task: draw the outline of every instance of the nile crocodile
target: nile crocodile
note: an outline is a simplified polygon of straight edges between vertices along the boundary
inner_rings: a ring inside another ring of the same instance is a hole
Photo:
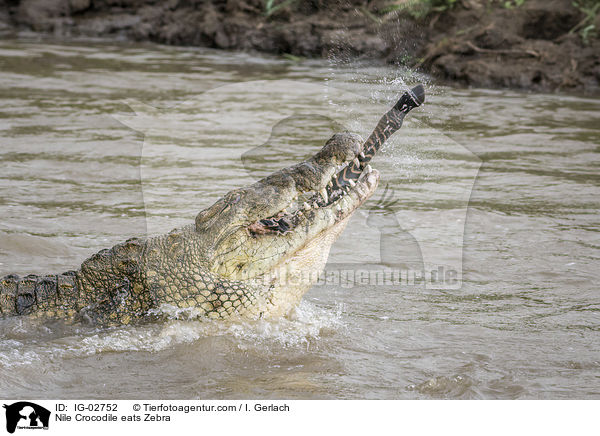
[[[383,116],[365,143],[357,134],[346,133],[334,134],[320,151],[306,161],[280,170],[249,186],[231,191],[196,216],[195,223],[176,229],[165,235],[143,239],[134,238],[99,252],[84,261],[78,270],[56,275],[19,277],[12,274],[0,280],[0,317],[27,315],[89,321],[102,325],[126,324],[150,316],[166,305],[187,310],[195,316],[213,318],[257,318],[283,316],[296,305],[324,268],[331,245],[343,230],[354,211],[373,194],[379,182],[379,173],[371,168],[369,162],[381,146],[401,125],[405,115],[424,101],[424,88],[420,85],[402,95],[394,107]]]

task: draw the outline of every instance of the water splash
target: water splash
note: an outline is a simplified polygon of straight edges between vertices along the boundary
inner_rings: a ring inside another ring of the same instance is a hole
[[[39,333],[41,328],[49,328],[32,322],[28,325],[22,321],[16,326],[7,329],[13,332],[20,331],[20,339],[9,338],[0,340],[0,369],[39,365],[58,360],[85,357],[101,353],[134,351],[143,352],[156,352],[180,345],[217,337],[225,337],[241,350],[253,348],[283,348],[308,347],[322,336],[343,329],[344,325],[341,320],[342,313],[340,306],[333,312],[316,306],[303,300],[293,314],[286,318],[271,320],[246,321],[237,323],[208,320],[192,320],[190,311],[165,307],[163,314],[171,318],[164,323],[114,328],[104,330],[81,326],[71,329],[66,336],[61,336],[66,326],[55,326],[52,334],[40,339]]]

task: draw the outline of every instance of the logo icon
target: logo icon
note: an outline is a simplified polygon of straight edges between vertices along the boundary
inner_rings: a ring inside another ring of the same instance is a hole
[[[22,429],[48,429],[51,412],[45,408],[34,403],[22,401],[24,402],[17,402],[10,405],[2,405],[6,410],[6,428],[9,433],[14,433],[17,428]]]

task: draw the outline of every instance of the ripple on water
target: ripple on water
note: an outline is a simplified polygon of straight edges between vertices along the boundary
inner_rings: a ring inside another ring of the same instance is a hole
[[[474,393],[473,388],[475,384],[472,379],[464,375],[455,375],[450,377],[444,376],[435,376],[417,385],[409,385],[406,389],[410,391],[415,390],[422,394],[424,394],[436,398],[444,397],[455,398],[462,398],[475,396]]]

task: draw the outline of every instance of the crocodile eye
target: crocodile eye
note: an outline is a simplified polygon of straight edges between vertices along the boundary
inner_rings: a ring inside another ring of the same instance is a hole
[[[231,205],[235,204],[239,202],[241,198],[241,194],[238,192],[229,192],[224,198],[224,200],[227,205]]]
[[[231,195],[228,195],[225,199],[224,197],[224,202],[225,204],[221,210],[221,212],[224,212],[229,210],[230,209],[232,205],[237,204],[241,199],[241,194],[237,193],[238,194],[231,193]]]

